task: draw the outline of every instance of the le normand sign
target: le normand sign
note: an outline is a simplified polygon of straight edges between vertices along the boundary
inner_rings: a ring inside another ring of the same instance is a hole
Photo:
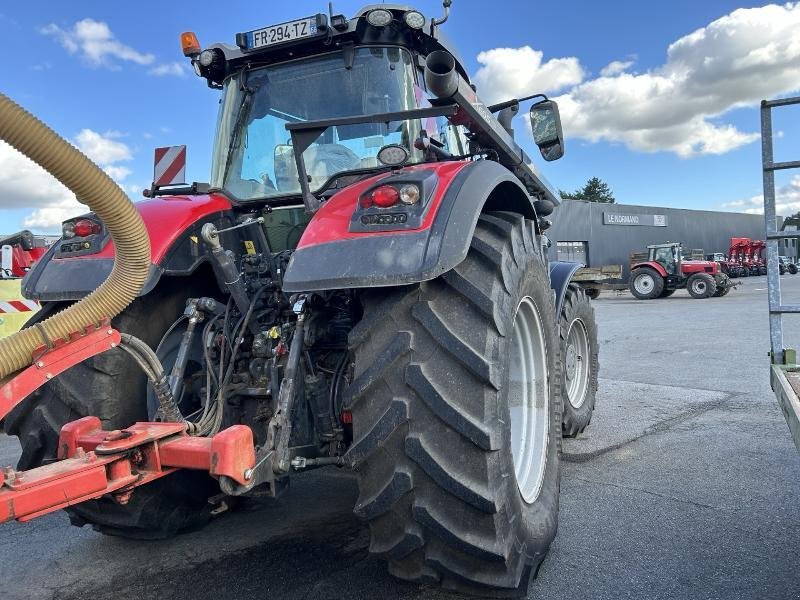
[[[660,215],[650,214],[646,215],[636,214],[624,214],[603,212],[604,224],[609,225],[638,226],[646,226],[667,227],[666,215]]]

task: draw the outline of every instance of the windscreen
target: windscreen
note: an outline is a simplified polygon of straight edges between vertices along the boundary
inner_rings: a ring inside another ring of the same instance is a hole
[[[402,48],[356,48],[350,68],[341,52],[250,70],[232,77],[225,85],[215,146],[212,185],[223,188],[239,199],[244,200],[298,194],[300,190],[290,136],[284,125],[288,123],[408,110],[419,107],[420,95],[415,83],[411,55]],[[422,153],[414,148],[414,141],[425,124],[419,121],[400,121],[387,124],[363,124],[329,127],[303,154],[312,190],[317,189],[332,177],[342,172],[379,166],[376,157],[378,150],[387,143],[401,144],[409,151],[411,163],[423,161]]]

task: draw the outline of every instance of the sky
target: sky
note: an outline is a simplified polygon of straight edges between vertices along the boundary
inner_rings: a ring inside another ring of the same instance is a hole
[[[528,0],[454,0],[450,19],[442,28],[457,46],[482,100],[488,103],[542,91],[558,102],[564,127],[566,154],[561,160],[541,165],[546,177],[559,189],[574,190],[596,175],[608,183],[619,203],[760,213],[761,191],[759,100],[800,93],[800,2],[781,4],[721,0],[646,2],[639,0],[541,2]],[[6,50],[2,91],[89,155],[137,201],[152,179],[153,147],[187,144],[187,180],[208,181],[219,94],[194,75],[180,49],[179,33],[194,30],[203,44],[234,41],[236,33],[328,10],[326,1],[208,3],[140,0],[132,3],[76,1],[7,3],[0,7],[0,31]],[[58,232],[62,220],[86,211],[65,188],[4,143],[0,142],[0,233],[26,228],[41,232]],[[800,106],[774,111],[776,160],[800,160]],[[800,172],[786,171],[777,176],[779,215],[800,211]],[[514,124],[518,141],[532,156],[539,156],[520,116]],[[421,0],[413,5],[428,16],[440,16],[441,1]],[[336,0],[333,9],[351,17],[363,4]]]

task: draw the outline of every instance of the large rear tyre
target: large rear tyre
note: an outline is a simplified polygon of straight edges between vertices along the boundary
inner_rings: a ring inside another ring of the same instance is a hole
[[[646,300],[659,298],[664,289],[664,279],[654,269],[647,267],[640,267],[632,271],[629,282],[629,288],[633,296],[640,300]]]
[[[562,377],[552,295],[547,270],[532,223],[513,213],[491,213],[480,217],[467,259],[453,270],[432,281],[408,287],[368,291],[362,295],[364,318],[349,335],[355,358],[355,378],[348,391],[347,405],[352,411],[355,440],[348,455],[357,469],[360,493],[354,513],[370,521],[371,552],[387,557],[391,574],[414,582],[438,582],[448,589],[484,596],[525,595],[531,573],[537,571],[557,531]]]
[[[59,432],[64,423],[89,415],[99,416],[105,429],[125,428],[135,422],[148,420],[146,376],[130,357],[118,348],[78,364],[60,375],[14,409],[4,420],[6,433],[19,436],[22,452],[18,469],[30,469],[41,465],[56,457]],[[207,500],[219,492],[219,487],[209,475],[197,472],[180,471],[135,490],[128,504],[120,505],[107,498],[85,502],[67,510],[72,524],[80,526],[89,524],[102,533],[137,539],[158,539],[168,537],[180,531],[200,527],[210,519],[212,507]],[[160,287],[149,295],[138,299],[111,322],[118,330],[136,335],[154,348],[168,328],[183,311],[188,291],[174,285]]]
[[[593,414],[598,384],[598,355],[597,330],[593,308],[583,289],[571,283],[566,291],[559,324],[559,335],[561,343],[561,353],[564,364],[564,380],[562,384],[563,400],[562,432],[565,437],[574,437],[583,432],[589,424]]]
[[[790,274],[797,274],[798,270],[798,268],[796,264],[790,263],[787,268]]]
[[[692,298],[697,299],[703,299],[711,297],[715,295],[717,290],[717,285],[714,277],[707,273],[695,273],[689,277],[686,284],[687,290]]]

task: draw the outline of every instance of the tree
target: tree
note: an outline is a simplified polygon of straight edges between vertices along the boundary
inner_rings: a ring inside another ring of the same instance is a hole
[[[615,199],[609,185],[597,177],[591,177],[583,187],[573,192],[560,191],[562,198],[573,200],[582,200],[592,202],[615,204]]]

